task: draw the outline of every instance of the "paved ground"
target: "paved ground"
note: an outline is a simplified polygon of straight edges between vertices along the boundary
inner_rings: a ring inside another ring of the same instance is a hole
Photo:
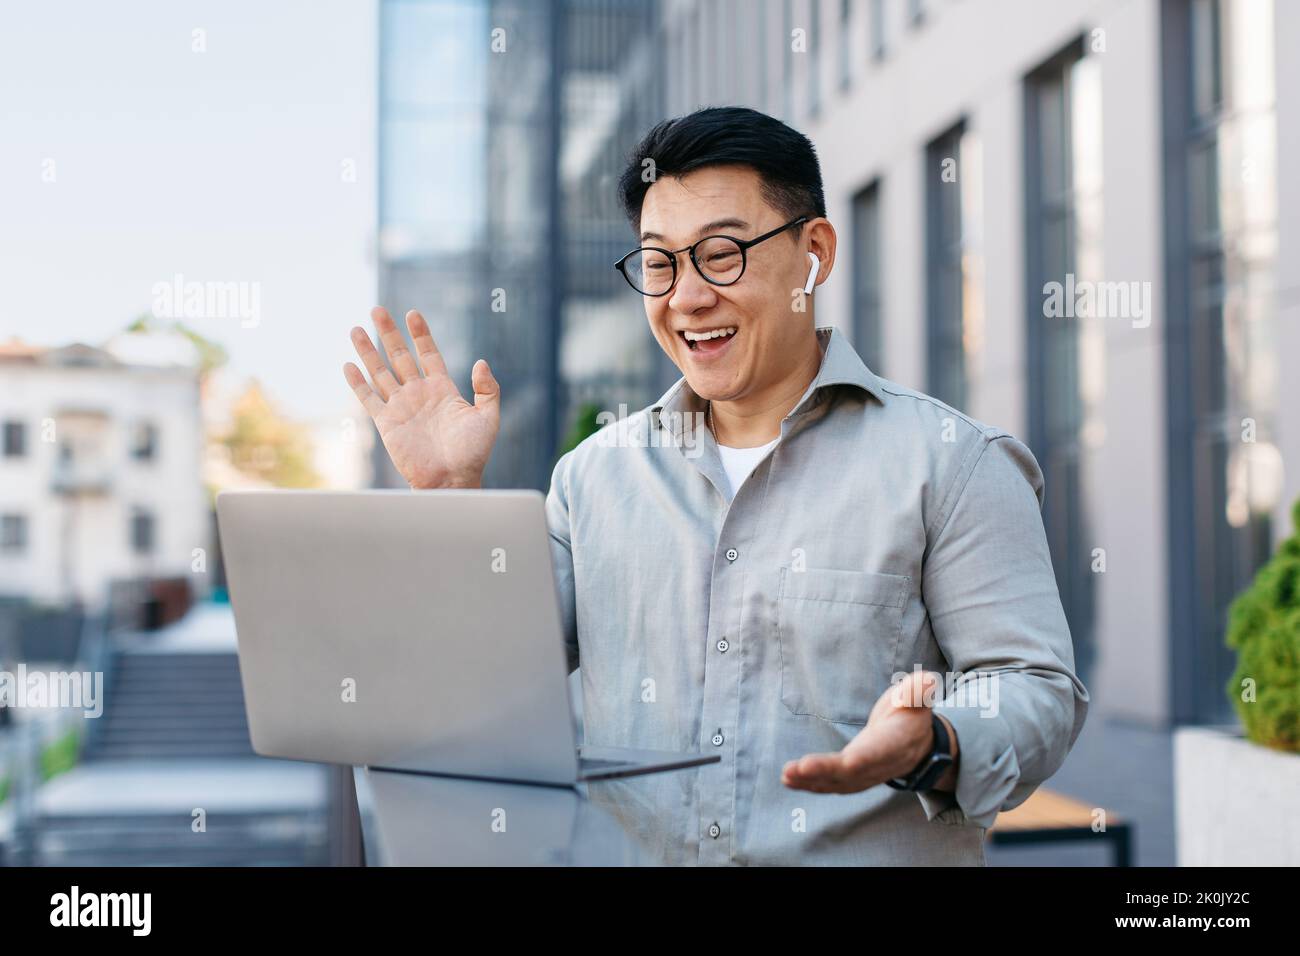
[[[321,765],[250,757],[245,759],[209,760],[159,760],[119,761],[81,765],[49,781],[37,793],[37,808],[43,816],[124,815],[173,811],[189,814],[193,808],[203,808],[214,814],[304,810],[324,811],[326,798],[326,768]]]
[[[1126,818],[1134,825],[1133,864],[1137,866],[1175,866],[1173,799],[1172,732],[1112,720],[1096,719],[1090,714],[1077,742],[1061,769],[1045,786]],[[1110,866],[1109,854],[1104,847],[1058,844],[1039,847],[988,847],[987,858],[990,866]]]

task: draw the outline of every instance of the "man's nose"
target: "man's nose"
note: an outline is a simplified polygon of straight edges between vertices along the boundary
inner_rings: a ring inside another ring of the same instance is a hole
[[[703,278],[688,257],[684,255],[682,267],[675,287],[669,300],[669,307],[682,314],[691,314],[716,304],[717,294],[713,286]]]

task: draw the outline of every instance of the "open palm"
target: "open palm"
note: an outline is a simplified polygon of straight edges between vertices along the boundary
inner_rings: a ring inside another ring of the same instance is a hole
[[[344,377],[375,423],[385,447],[398,472],[414,488],[478,487],[500,425],[500,389],[486,362],[480,358],[472,370],[473,404],[463,398],[450,376],[423,317],[413,310],[406,315],[406,323],[416,352],[412,353],[387,310],[377,307],[370,313],[391,365],[391,369],[364,329],[354,326],[350,338],[369,374],[372,385],[352,362],[344,364]]]

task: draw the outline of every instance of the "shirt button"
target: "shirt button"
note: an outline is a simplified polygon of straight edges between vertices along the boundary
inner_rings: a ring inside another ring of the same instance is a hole
[[[724,638],[718,641],[716,645],[718,652],[725,653],[729,648],[729,642]]]
[[[720,836],[721,830],[719,825],[715,822],[708,827],[708,833],[711,838],[716,839]]]
[[[725,554],[726,559],[730,562],[734,562],[738,557],[738,551],[733,548],[728,550]]]
[[[720,730],[712,736],[711,741],[714,746],[721,746],[724,742],[724,737]]]

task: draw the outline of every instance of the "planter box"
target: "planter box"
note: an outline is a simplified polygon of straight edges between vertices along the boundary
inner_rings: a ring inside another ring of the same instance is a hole
[[[1239,865],[1300,866],[1300,754],[1278,751],[1249,742],[1237,728],[1191,727],[1177,729],[1174,736],[1174,786],[1177,862],[1179,866],[1216,866]]]

